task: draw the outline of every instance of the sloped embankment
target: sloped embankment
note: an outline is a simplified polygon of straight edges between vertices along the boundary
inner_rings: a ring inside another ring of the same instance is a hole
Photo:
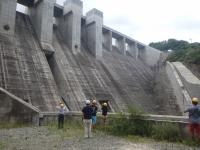
[[[191,98],[192,97],[196,97],[200,99],[200,80],[186,67],[180,62],[174,62],[171,64],[173,64],[177,71],[184,85],[184,87],[188,92]]]
[[[155,95],[156,91],[155,86],[155,71],[154,71],[140,60],[136,60],[132,57],[123,55],[119,53],[117,49],[115,49],[111,52],[104,49],[103,52],[103,58],[100,60],[95,59],[89,52],[86,47],[82,47],[81,52],[75,56],[65,43],[64,40],[57,30],[58,29],[54,29],[54,33],[53,46],[55,49],[55,53],[49,60],[52,71],[59,90],[62,95],[65,99],[70,110],[79,110],[83,105],[83,101],[86,97],[87,99],[96,98],[100,102],[108,99],[111,110],[115,111],[126,110],[129,106],[133,106],[140,107],[147,112],[152,113],[158,113],[171,114],[175,112],[174,107],[172,107],[171,109],[169,99],[174,96],[165,97],[158,99]],[[174,94],[169,92],[167,94],[173,95]],[[164,84],[160,82],[156,84]],[[158,95],[164,94],[160,92]],[[161,91],[163,92],[167,92],[166,90]],[[163,103],[166,105],[159,105]],[[85,43],[81,44],[85,46]],[[167,78],[165,75],[163,78]],[[162,86],[163,89],[166,86]],[[156,109],[157,106],[160,109]]]

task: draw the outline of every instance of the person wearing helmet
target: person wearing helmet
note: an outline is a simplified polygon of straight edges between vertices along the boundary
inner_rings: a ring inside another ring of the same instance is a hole
[[[82,117],[84,125],[84,136],[85,138],[89,138],[92,137],[91,129],[92,127],[92,114],[93,110],[90,104],[90,100],[87,100],[85,101],[86,105],[87,106],[83,107],[82,112]]]
[[[92,125],[93,129],[95,129],[96,121],[96,116],[98,108],[96,105],[97,101],[96,103],[96,100],[93,100],[92,103],[92,110],[93,108],[92,117]]]
[[[103,103],[102,108],[102,113],[104,124],[105,124],[106,119],[108,110],[107,103],[105,103],[107,102]]]
[[[192,101],[193,106],[184,111],[185,113],[188,112],[189,114],[189,129],[191,138],[194,138],[195,136],[195,132],[196,130],[196,134],[200,139],[200,107],[196,105],[198,104],[198,98],[194,97],[193,96]]]
[[[59,129],[63,128],[64,124],[64,115],[66,108],[62,102],[60,102],[60,106],[58,108],[58,127]]]

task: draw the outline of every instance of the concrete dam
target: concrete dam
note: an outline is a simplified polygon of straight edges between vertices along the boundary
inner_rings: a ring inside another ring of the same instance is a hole
[[[83,3],[79,0],[66,0],[63,7],[59,5],[53,0],[0,0],[0,86],[2,90],[0,90],[0,108],[1,116],[15,113],[21,110],[20,105],[15,106],[15,102],[7,98],[7,92],[20,99],[19,102],[30,106],[44,112],[55,112],[58,104],[62,97],[69,111],[80,111],[83,106],[86,99],[97,99],[99,107],[102,102],[108,102],[110,112],[116,112],[125,111],[131,106],[142,108],[146,112],[153,114],[168,114],[176,115],[181,114],[181,108],[182,104],[178,101],[177,91],[174,87],[173,82],[170,78],[170,68],[166,69],[169,64],[164,63],[165,55],[160,51],[146,45],[106,26],[103,23],[103,13],[96,9],[92,9],[83,17]],[[28,14],[24,14],[16,11],[16,7],[17,3],[27,6],[28,10]],[[6,110],[8,107],[10,111]]]

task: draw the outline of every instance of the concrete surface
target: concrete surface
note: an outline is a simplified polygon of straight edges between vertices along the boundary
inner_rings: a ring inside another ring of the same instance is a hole
[[[121,37],[117,39],[116,40],[116,46],[120,51],[122,55],[126,55],[126,46],[125,37]]]
[[[171,83],[174,91],[174,93],[176,96],[177,102],[180,108],[183,115],[184,115],[184,110],[185,110],[192,105],[191,102],[191,98],[188,92],[188,91],[183,84],[179,75],[172,63],[168,62],[167,61],[166,71]]]
[[[154,48],[147,46],[149,47],[145,47],[145,54],[142,54],[141,57],[145,59],[144,60],[146,63],[147,64],[151,66],[153,66],[157,64],[159,60],[160,61],[161,60],[162,62],[161,57],[163,52],[160,51]]]
[[[188,92],[191,98],[194,97],[196,97],[200,99],[200,80],[186,67],[180,62],[173,62],[173,64],[177,71],[183,84],[185,88]]]
[[[13,36],[14,35],[15,27],[15,23],[16,11],[16,7],[17,3],[16,0],[1,0],[0,3],[0,32],[5,34],[9,34]],[[4,29],[6,28],[6,25],[8,29]]]
[[[16,18],[15,35],[14,37],[3,34],[0,34],[0,74],[0,86],[20,98],[23,99],[43,111],[50,111],[55,110],[55,106],[59,103],[60,99],[56,89],[56,85],[49,66],[46,58],[44,53],[40,47],[40,44],[33,30],[29,17],[23,14],[17,13]]]
[[[8,122],[12,123],[13,122],[18,122],[24,124],[30,124],[39,125],[39,113],[40,113],[39,109],[38,109],[30,104],[15,96],[9,92],[1,88],[0,89],[0,117],[1,123]]]
[[[153,87],[152,81],[154,81],[154,74],[150,67],[146,65],[140,60],[136,60],[131,57],[122,55],[116,50],[110,51],[103,49],[103,53],[102,60],[98,61],[91,55],[90,51],[83,47],[81,53],[77,55],[73,55],[73,53],[68,47],[58,30],[54,29],[54,36],[53,45],[55,49],[54,55],[49,59],[49,63],[52,71],[60,94],[64,97],[67,102],[69,109],[72,111],[81,110],[79,109],[83,107],[85,99],[90,99],[95,97],[99,103],[102,100],[109,100],[109,102],[114,111],[119,111],[126,110],[128,105],[135,105],[141,107],[148,112],[156,113],[155,104],[156,106],[157,101],[154,97],[154,93],[151,92]],[[169,106],[170,111],[164,109],[165,105],[159,108],[161,111],[163,107],[164,112],[172,113],[174,108],[171,109],[169,102],[167,105],[168,98],[160,99],[160,103],[166,101],[166,105]]]
[[[102,47],[102,37],[105,26],[103,26],[103,13],[94,9],[89,12],[86,18],[82,17],[83,3],[79,0],[66,0],[64,7],[59,8],[63,10],[63,14],[55,18],[59,24],[52,29],[53,20],[52,16],[53,12],[53,0],[49,4],[47,0],[37,2],[31,8],[33,12],[31,16],[35,16],[35,21],[31,22],[29,16],[23,14],[17,13],[16,18],[15,33],[14,37],[7,34],[0,33],[0,82],[0,86],[43,111],[57,111],[55,106],[58,104],[62,95],[69,111],[79,111],[83,106],[84,100],[96,98],[99,106],[102,101],[107,101],[112,112],[126,111],[129,106],[141,107],[145,112],[156,114],[177,114],[177,109],[171,105],[171,101],[175,104],[173,94],[170,87],[164,80],[169,81],[163,70],[153,70],[153,66],[156,66],[161,59],[160,52],[154,49],[149,49],[149,47],[118,32],[109,28],[105,28],[110,32],[110,37],[118,39],[118,47],[113,46],[110,38],[109,47],[112,46],[112,51]],[[92,52],[85,40],[87,36],[85,29],[80,30],[90,23],[91,28],[91,44],[96,41],[95,48]],[[135,47],[137,44],[138,53],[136,52],[135,58],[127,54],[126,47],[127,43],[131,48],[131,42],[135,42]],[[54,52],[48,54],[44,51],[42,39],[53,45]],[[102,59],[96,59],[93,52],[99,57],[100,55]],[[15,12],[10,11],[10,15],[14,15]],[[53,29],[53,39],[50,37]]]
[[[112,33],[109,29],[108,31],[103,32],[103,44],[104,48],[110,50],[108,51],[112,51]]]
[[[127,45],[128,43],[128,49],[127,50],[131,56],[135,58],[136,60],[138,57],[138,50],[137,43],[130,41],[131,42],[128,41]]]

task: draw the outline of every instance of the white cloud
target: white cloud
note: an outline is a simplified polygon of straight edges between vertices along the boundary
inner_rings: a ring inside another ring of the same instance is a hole
[[[147,44],[150,42],[154,42],[163,40],[167,40],[169,38],[174,38],[178,39],[187,40],[192,39],[193,42],[200,42],[200,10],[199,8],[200,4],[200,0],[83,0],[84,14],[89,10],[93,8],[96,8],[100,10],[104,13],[104,24],[125,34],[135,39]],[[56,0],[60,3],[65,0]]]

